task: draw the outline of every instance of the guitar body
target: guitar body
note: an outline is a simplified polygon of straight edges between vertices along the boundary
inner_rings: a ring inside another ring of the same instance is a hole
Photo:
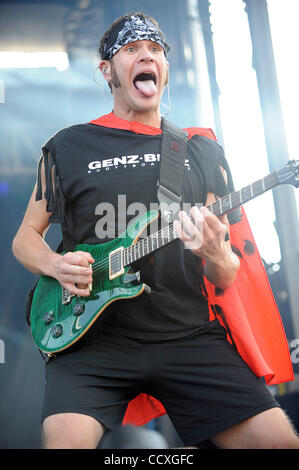
[[[128,265],[122,269],[122,274],[111,272],[111,253],[119,253],[122,249],[131,246],[137,242],[141,234],[148,225],[159,217],[158,211],[151,211],[144,214],[134,221],[120,237],[106,243],[92,245],[88,244],[77,245],[74,251],[85,251],[90,253],[95,260],[93,267],[93,280],[92,289],[89,297],[82,297],[63,295],[67,292],[56,279],[46,276],[41,276],[34,293],[31,310],[31,330],[34,342],[40,350],[50,355],[64,350],[72,345],[84,335],[96,320],[103,320],[105,316],[105,310],[112,302],[122,299],[130,299],[138,296],[148,287],[138,283],[138,277]]]

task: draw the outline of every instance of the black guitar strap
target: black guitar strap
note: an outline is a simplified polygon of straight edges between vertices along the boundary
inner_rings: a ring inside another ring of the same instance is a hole
[[[160,162],[160,168],[159,179],[157,183],[157,195],[160,206],[162,216],[170,222],[173,218],[175,214],[180,208],[182,197],[182,190],[184,174],[184,167],[186,152],[188,133],[162,117],[162,136]]]

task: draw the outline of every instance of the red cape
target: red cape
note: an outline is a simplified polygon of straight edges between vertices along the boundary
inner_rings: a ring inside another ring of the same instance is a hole
[[[223,292],[215,291],[215,286],[205,279],[206,293],[209,302],[210,320],[218,319],[228,331],[228,341],[233,342],[241,356],[257,377],[264,377],[267,385],[271,385],[294,380],[294,376],[288,344],[280,315],[260,256],[249,225],[244,209],[242,207],[242,221],[230,227],[230,235],[231,243],[240,258],[240,268],[234,284]],[[142,425],[153,419],[166,413],[162,404],[156,399],[146,394],[142,393],[129,403],[123,421],[123,425],[132,424],[136,426]],[[161,134],[161,129],[123,120],[111,113],[98,119],[91,121],[91,123],[106,127],[130,130],[136,133],[153,134]],[[189,138],[196,134],[217,140],[211,129],[188,128]]]

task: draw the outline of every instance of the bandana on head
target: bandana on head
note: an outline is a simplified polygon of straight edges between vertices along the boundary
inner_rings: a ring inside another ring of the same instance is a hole
[[[143,19],[136,15],[133,15],[127,19],[125,19],[115,26],[107,35],[103,44],[102,57],[103,60],[110,60],[120,48],[129,43],[141,40],[149,40],[158,44],[163,48],[165,56],[170,49],[168,44],[164,40],[158,28],[150,19],[146,18]]]

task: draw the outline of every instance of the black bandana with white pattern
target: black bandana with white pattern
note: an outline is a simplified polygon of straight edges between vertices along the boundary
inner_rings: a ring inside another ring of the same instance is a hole
[[[157,26],[148,18],[141,18],[136,15],[132,15],[132,16],[122,21],[113,28],[106,36],[103,44],[102,55],[102,60],[110,60],[124,45],[141,40],[148,40],[157,43],[164,49],[165,57],[170,49],[170,47],[164,40]]]

